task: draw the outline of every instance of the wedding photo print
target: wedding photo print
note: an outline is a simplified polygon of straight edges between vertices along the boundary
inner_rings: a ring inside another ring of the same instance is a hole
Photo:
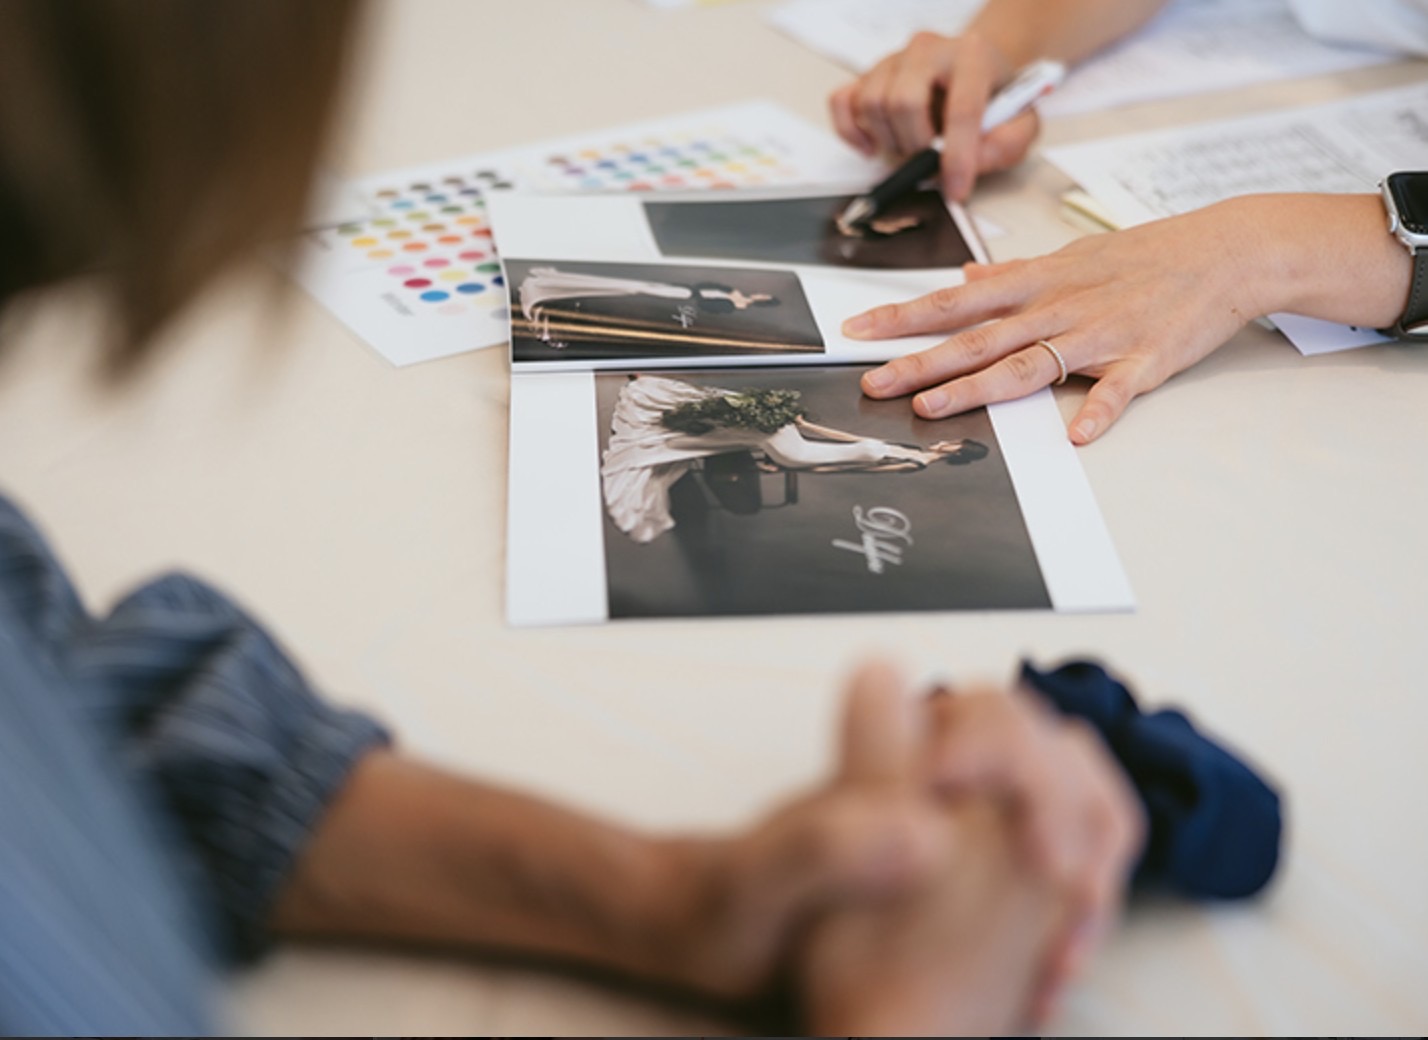
[[[823,353],[826,346],[796,272],[729,267],[505,259],[511,303],[511,349],[514,362],[663,358],[687,356]]]
[[[873,401],[858,392],[863,366],[595,375],[609,618],[932,610],[1048,609],[1051,602],[993,426],[984,410],[938,421],[921,420],[901,401]]]
[[[853,196],[794,197],[740,201],[643,201],[645,217],[662,256],[668,257],[696,257],[874,269],[922,269],[958,267],[977,258],[939,192],[920,190],[896,201],[865,226],[845,227],[838,219]]]

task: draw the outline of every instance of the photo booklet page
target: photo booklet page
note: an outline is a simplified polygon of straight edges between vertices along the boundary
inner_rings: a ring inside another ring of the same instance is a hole
[[[793,190],[692,195],[545,196],[492,191],[487,202],[501,251],[512,324],[507,586],[507,619],[517,625],[575,624],[639,618],[956,610],[1116,611],[1134,609],[1130,587],[1049,391],[935,422],[915,416],[907,399],[876,401],[860,392],[861,374],[888,358],[938,343],[936,336],[870,343],[843,337],[841,322],[864,309],[962,282],[961,265],[987,257],[966,213],[931,191],[914,193],[859,230],[840,228],[836,218],[856,192]]]

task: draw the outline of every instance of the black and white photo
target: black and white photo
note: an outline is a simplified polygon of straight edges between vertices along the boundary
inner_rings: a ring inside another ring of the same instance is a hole
[[[935,422],[918,419],[899,402],[874,402],[858,393],[859,367],[600,374],[595,379],[601,452],[601,493],[610,618],[922,610],[1045,609],[1051,605],[995,433],[984,411]]]
[[[644,213],[661,254],[666,257],[697,257],[869,269],[903,269],[958,268],[976,257],[942,197],[937,191],[918,191],[897,200],[864,227],[845,227],[837,220],[851,199],[849,195],[747,200],[678,201],[644,200]]]
[[[628,359],[714,355],[823,353],[824,341],[796,272],[748,268],[524,260],[505,260],[511,301],[513,362]]]

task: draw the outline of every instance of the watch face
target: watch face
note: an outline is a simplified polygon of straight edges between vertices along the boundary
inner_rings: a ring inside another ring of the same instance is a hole
[[[1428,173],[1412,172],[1390,174],[1386,182],[1398,213],[1401,226],[1411,234],[1428,234]]]

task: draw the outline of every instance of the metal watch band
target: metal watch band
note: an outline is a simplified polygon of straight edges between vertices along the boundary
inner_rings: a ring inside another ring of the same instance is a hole
[[[1399,320],[1391,327],[1380,331],[1401,339],[1428,341],[1428,249],[1413,251],[1413,274],[1407,304]]]

